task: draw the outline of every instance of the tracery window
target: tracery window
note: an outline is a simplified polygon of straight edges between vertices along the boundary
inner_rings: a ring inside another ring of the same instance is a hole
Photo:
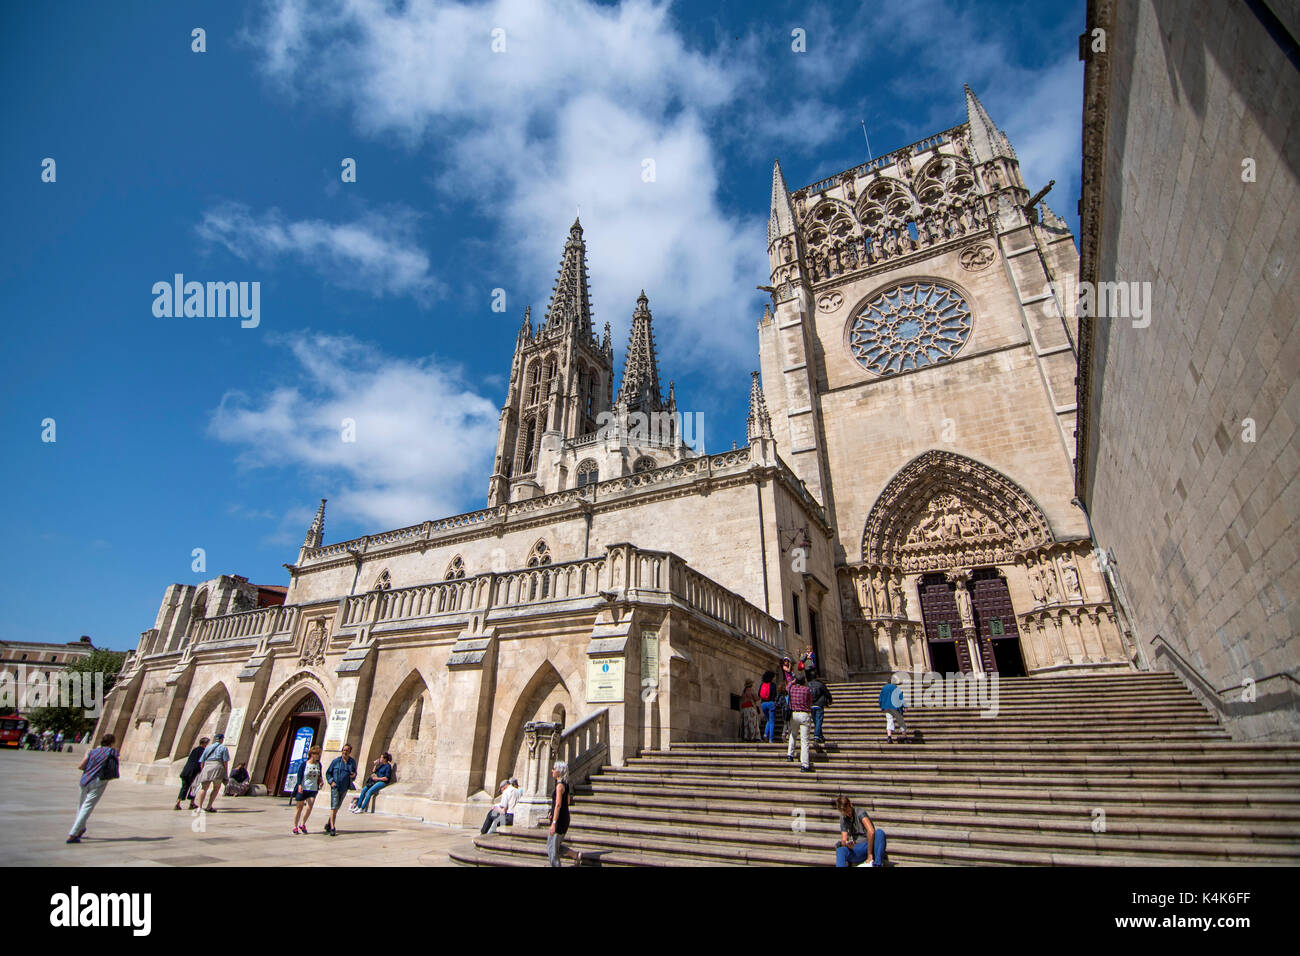
[[[534,546],[526,562],[526,566],[530,568],[552,564],[551,554],[545,540],[539,540]]]
[[[592,459],[585,459],[578,465],[577,472],[577,487],[581,488],[589,484],[593,484],[599,481],[599,468],[596,462]]]
[[[444,580],[452,580],[461,579],[466,577],[465,566],[461,555],[457,554],[453,558],[449,564],[444,575]]]
[[[919,281],[901,283],[883,291],[868,302],[850,322],[848,330],[849,347],[857,361],[867,370],[880,375],[890,375],[950,360],[958,353],[968,339],[971,328],[971,315],[969,305],[958,291],[942,283]]]
[[[391,580],[388,570],[385,569],[377,578],[372,586],[371,590],[376,591],[385,591],[391,589]]]
[[[638,458],[634,463],[633,468],[634,473],[639,473],[652,470],[658,466],[653,458],[646,456]]]

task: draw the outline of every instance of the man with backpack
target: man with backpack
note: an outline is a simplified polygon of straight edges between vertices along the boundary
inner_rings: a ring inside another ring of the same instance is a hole
[[[887,742],[892,743],[896,724],[901,737],[905,739],[907,734],[904,717],[905,702],[902,689],[891,680],[883,686],[879,698],[879,706],[886,716],[887,726]]]
[[[813,725],[813,742],[819,746],[825,743],[822,728],[825,708],[832,704],[832,695],[824,683],[820,679],[814,667],[805,670],[808,690],[811,698],[811,710]]]

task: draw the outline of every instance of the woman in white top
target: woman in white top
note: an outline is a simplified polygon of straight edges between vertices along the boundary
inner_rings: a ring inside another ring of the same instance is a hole
[[[318,792],[324,778],[324,772],[321,763],[321,747],[314,746],[309,749],[307,760],[300,769],[294,793],[294,799],[296,804],[294,834],[307,834],[306,822],[310,815]]]

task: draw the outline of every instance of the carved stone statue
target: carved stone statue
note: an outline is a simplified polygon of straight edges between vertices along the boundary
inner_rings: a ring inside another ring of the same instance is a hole
[[[906,606],[904,593],[900,583],[895,579],[891,579],[889,584],[891,601],[895,617],[906,617]]]
[[[964,628],[969,628],[974,626],[971,596],[964,582],[957,584],[955,595],[957,607]]]
[[[1051,565],[1042,569],[1042,577],[1044,590],[1045,602],[1051,604],[1058,603],[1059,599],[1059,592],[1054,569]]]
[[[1040,570],[1034,567],[1030,567],[1027,571],[1028,578],[1032,597],[1036,606],[1042,606],[1045,602],[1044,590]]]
[[[882,577],[874,577],[872,583],[874,594],[874,606],[875,614],[879,617],[885,617],[888,613],[888,607],[886,593],[886,587]]]
[[[1078,573],[1072,563],[1066,563],[1062,568],[1062,576],[1066,595],[1071,598],[1081,598],[1082,595]]]

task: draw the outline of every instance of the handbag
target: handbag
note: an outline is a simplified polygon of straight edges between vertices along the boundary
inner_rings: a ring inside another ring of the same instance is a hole
[[[508,812],[504,814],[504,818],[503,825],[509,826],[513,825],[514,814],[512,812]]]

